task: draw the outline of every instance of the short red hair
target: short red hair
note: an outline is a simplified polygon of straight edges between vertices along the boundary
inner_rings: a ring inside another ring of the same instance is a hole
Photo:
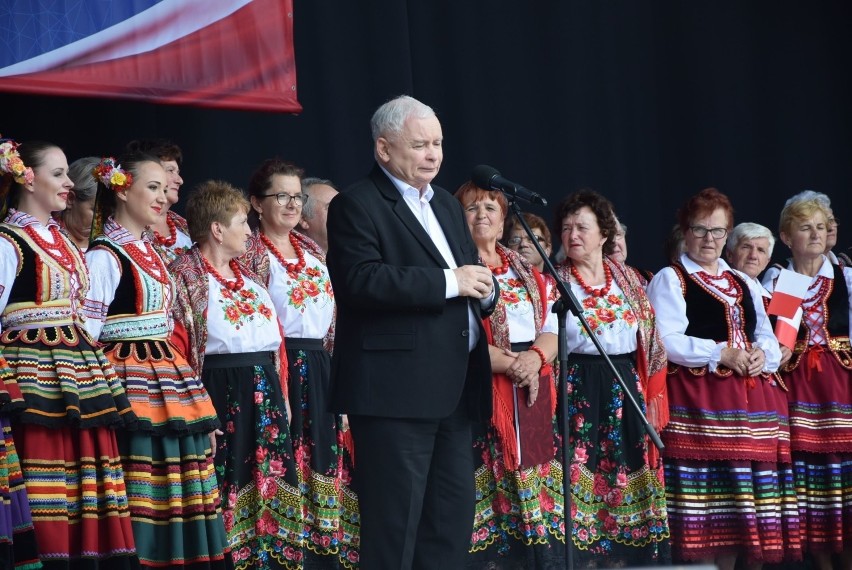
[[[471,203],[482,200],[487,198],[495,200],[499,204],[504,220],[508,211],[508,201],[502,192],[485,190],[475,185],[471,180],[461,185],[454,195],[464,207]]]
[[[697,194],[691,197],[678,211],[678,222],[683,233],[685,233],[690,227],[695,219],[701,217],[710,215],[718,209],[722,209],[726,214],[728,219],[727,228],[728,232],[733,228],[734,210],[728,197],[715,188],[711,187],[702,190]]]

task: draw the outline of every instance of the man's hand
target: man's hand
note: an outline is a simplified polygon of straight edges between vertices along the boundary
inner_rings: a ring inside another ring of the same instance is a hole
[[[464,296],[479,299],[483,299],[490,296],[493,288],[493,284],[491,271],[485,267],[478,265],[464,265],[453,270],[457,280],[459,288],[459,296]]]

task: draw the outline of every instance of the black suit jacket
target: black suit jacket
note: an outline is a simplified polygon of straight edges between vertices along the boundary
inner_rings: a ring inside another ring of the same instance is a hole
[[[468,401],[468,409],[475,420],[491,417],[491,372],[479,301],[465,297],[445,299],[445,261],[390,179],[376,165],[369,176],[343,191],[331,201],[328,216],[329,250],[327,260],[337,305],[336,331],[331,373],[332,407],[334,412],[397,418],[438,418],[450,415],[464,396]],[[430,204],[444,232],[458,266],[478,263],[478,253],[457,200],[444,189],[433,186],[434,196]],[[479,341],[473,352],[469,352],[468,304],[478,314]]]

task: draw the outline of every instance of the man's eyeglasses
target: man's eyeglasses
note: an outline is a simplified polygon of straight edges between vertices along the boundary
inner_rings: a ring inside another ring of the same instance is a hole
[[[702,226],[691,226],[690,230],[696,238],[704,238],[709,232],[714,239],[719,239],[723,238],[727,235],[728,231],[726,228],[722,227],[709,228]]]
[[[532,243],[528,236],[524,236],[518,236],[512,237],[508,239],[507,244],[512,247],[517,247],[523,242]],[[541,244],[543,245],[547,242],[543,236],[534,235],[535,239]]]
[[[286,206],[293,202],[298,206],[302,206],[306,201],[308,197],[304,194],[296,194],[292,195],[285,193],[279,193],[275,194],[268,194],[261,196],[265,198],[274,196],[276,199],[279,205]]]

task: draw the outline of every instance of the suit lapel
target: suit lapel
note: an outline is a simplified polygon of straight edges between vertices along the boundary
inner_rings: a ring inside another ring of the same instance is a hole
[[[435,215],[438,220],[445,235],[450,248],[457,265],[461,266],[468,263],[462,251],[461,246],[463,236],[459,234],[457,224],[453,224],[453,215],[445,199],[445,196],[436,192],[430,204]],[[455,200],[455,198],[446,198],[448,199]]]
[[[392,209],[413,236],[441,267],[447,268],[446,262],[429,235],[415,216],[395,185],[391,182],[377,164],[371,174],[373,180],[384,197],[394,202]],[[446,225],[442,223],[442,229]]]

